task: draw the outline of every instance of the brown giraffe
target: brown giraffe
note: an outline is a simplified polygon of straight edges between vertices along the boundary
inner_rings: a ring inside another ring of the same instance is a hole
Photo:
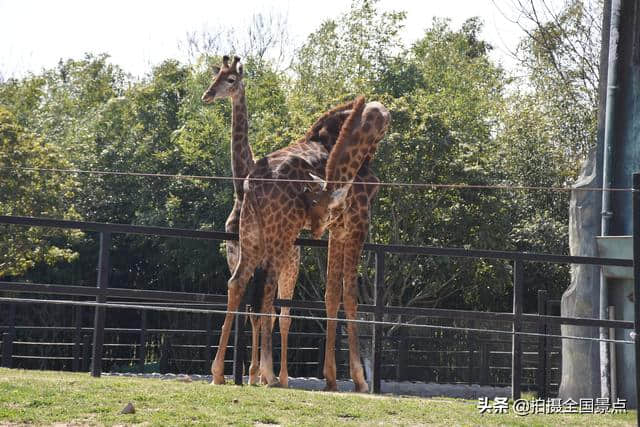
[[[243,67],[238,56],[234,56],[233,61],[229,65],[229,56],[224,55],[221,67],[213,67],[214,75],[212,83],[202,96],[202,101],[206,104],[212,103],[216,99],[231,97],[232,105],[232,131],[231,156],[232,174],[234,178],[245,178],[254,167],[255,163],[252,151],[248,141],[248,117],[243,78]],[[299,247],[290,254],[293,258],[288,270],[281,275],[281,281],[278,285],[279,299],[291,299],[297,278],[300,255]],[[234,179],[234,203],[233,208],[225,224],[225,231],[233,233],[239,233],[240,213],[243,197],[242,179]],[[252,348],[251,363],[249,371],[249,381],[252,385],[257,383],[259,370],[258,361],[258,342],[260,323],[257,316],[250,316],[252,327]],[[284,383],[285,387],[288,378],[287,365],[287,351],[288,333],[291,321],[289,317],[280,317],[282,356],[280,378],[285,378]],[[239,251],[239,241],[226,241],[227,260],[230,271],[233,272],[238,261]],[[288,315],[290,308],[282,308],[281,314]]]
[[[339,293],[341,279],[343,283],[345,309],[348,319],[354,319],[357,306],[355,274],[359,255],[368,229],[370,200],[375,196],[377,180],[367,167],[389,123],[389,113],[382,104],[375,102],[366,104],[361,96],[356,101],[331,110],[318,120],[303,139],[271,154],[257,162],[244,184],[244,195],[240,216],[240,254],[238,263],[228,284],[228,311],[236,311],[240,303],[249,280],[257,266],[265,269],[267,273],[261,312],[267,313],[272,311],[275,290],[281,275],[290,265],[294,241],[302,228],[314,226],[317,232],[328,225],[330,229],[327,295],[327,314],[335,318],[340,300]],[[260,366],[261,374],[269,385],[277,384],[272,365],[271,334],[268,317],[262,317]],[[349,334],[351,375],[358,391],[367,391],[359,355],[357,329],[354,324],[349,324]],[[217,353],[212,366],[213,382],[217,384],[223,383],[224,358],[234,314],[227,313],[222,329]],[[335,320],[328,323],[325,369],[328,390],[335,390]],[[325,176],[330,178],[321,190],[309,175]],[[320,193],[319,197],[309,197],[308,188]],[[351,184],[356,178],[372,184]],[[336,129],[341,129],[336,142]],[[323,200],[326,206],[317,206]]]

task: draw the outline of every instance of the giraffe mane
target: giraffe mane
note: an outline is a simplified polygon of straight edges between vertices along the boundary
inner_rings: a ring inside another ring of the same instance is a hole
[[[329,119],[335,114],[346,110],[351,109],[356,101],[350,101],[337,106],[326,112],[309,128],[305,135],[305,140],[310,140],[314,139],[316,135],[322,128]]]
[[[352,104],[353,110],[342,126],[336,143],[330,153],[325,171],[325,179],[328,181],[333,179],[335,175],[337,167],[337,164],[348,141],[348,137],[351,133],[357,117],[361,115],[365,105],[365,100],[363,96],[359,96]]]

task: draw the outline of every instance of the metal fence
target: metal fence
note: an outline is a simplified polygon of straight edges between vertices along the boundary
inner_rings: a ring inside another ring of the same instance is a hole
[[[430,330],[422,332],[400,327],[394,334],[384,334],[381,376],[385,380],[430,382],[453,384],[475,384],[503,387],[511,384],[511,339],[495,334],[453,330],[449,331]],[[102,361],[104,370],[114,372],[147,372],[200,374],[208,371],[219,334],[220,316],[186,314],[172,319],[172,325],[167,327],[164,312],[149,316],[147,310],[139,310],[123,319],[121,309],[111,309],[107,317]],[[93,322],[88,315],[93,313],[93,308],[57,306],[48,311],[40,304],[32,306],[7,303],[0,306],[0,336],[1,366],[30,369],[89,371],[91,362]],[[539,396],[556,396],[560,379],[561,351],[559,339],[546,337],[523,337],[523,390],[536,390]],[[289,334],[289,372],[292,377],[323,377],[324,334],[315,321],[294,322],[297,328]],[[336,343],[338,378],[348,378],[348,350],[344,323],[339,321]],[[503,327],[510,322],[453,321],[431,318],[428,322],[485,328]],[[537,312],[543,314],[548,306],[557,308],[558,300],[545,301],[546,291],[540,290],[538,301],[542,303]],[[279,365],[279,334],[276,329],[273,349],[275,368]],[[53,323],[43,318],[43,314],[57,315],[69,311],[68,318]],[[527,331],[542,332],[541,325],[526,323]],[[225,360],[226,374],[232,373],[233,360]],[[359,338],[365,342],[373,338],[370,333],[362,333]],[[113,323],[127,323],[127,327],[117,326]],[[245,373],[249,361],[244,359]],[[552,333],[559,333],[558,327]]]
[[[633,260],[500,251],[371,244],[367,243],[363,248],[375,254],[375,281],[374,304],[359,304],[358,311],[373,316],[373,321],[359,321],[372,324],[371,344],[373,360],[372,391],[379,393],[383,369],[384,347],[383,327],[398,325],[445,330],[464,330],[471,333],[484,333],[486,328],[401,323],[385,321],[385,316],[421,316],[427,318],[451,319],[456,321],[505,322],[512,324],[511,331],[493,330],[489,332],[511,336],[511,376],[512,398],[517,399],[521,397],[523,370],[523,337],[536,337],[544,348],[544,340],[552,336],[546,332],[560,325],[578,325],[587,327],[634,328],[634,323],[629,321],[560,317],[542,313],[534,314],[523,313],[524,264],[528,262],[566,263],[634,267]],[[384,306],[381,296],[384,289],[385,256],[390,253],[508,260],[513,263],[513,311],[509,313],[427,308]],[[99,223],[10,216],[0,216],[0,224],[8,224],[94,231],[100,233],[100,248],[97,287],[28,283],[0,282],[0,290],[9,292],[95,298],[95,302],[0,298],[0,302],[27,303],[49,303],[93,306],[95,310],[91,349],[91,374],[99,377],[103,366],[105,323],[105,312],[108,307],[124,309],[186,311],[205,313],[220,313],[224,310],[160,307],[141,303],[134,305],[106,302],[110,299],[124,299],[132,301],[143,301],[222,305],[226,304],[226,295],[113,288],[109,288],[109,250],[112,233],[125,233],[169,237],[223,240],[237,240],[237,235],[230,233],[129,225]],[[234,344],[234,374],[236,383],[241,383],[244,354],[244,320],[237,315]],[[275,305],[315,311],[324,311],[324,302],[276,300]],[[87,364],[89,347],[84,337],[84,345],[74,342],[76,364]],[[295,243],[303,246],[326,247],[327,241],[300,239]],[[6,332],[3,336],[3,353],[11,354],[12,332]],[[535,332],[524,330],[525,321],[537,326]],[[399,360],[398,369],[402,370],[406,358]],[[538,378],[546,374],[543,370],[538,370]],[[564,338],[583,339],[587,338],[565,336]],[[80,362],[81,348],[85,349]],[[484,356],[480,350],[481,365]],[[141,343],[146,339],[141,333]],[[213,331],[206,331],[211,337]]]

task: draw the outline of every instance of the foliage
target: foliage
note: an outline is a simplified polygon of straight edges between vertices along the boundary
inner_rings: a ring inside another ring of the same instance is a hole
[[[345,14],[323,22],[296,51],[291,68],[285,72],[263,52],[268,43],[254,39],[257,51],[243,59],[250,121],[250,142],[257,156],[262,156],[299,138],[316,117],[330,107],[361,93],[386,104],[392,113],[392,125],[376,156],[374,167],[382,181],[415,183],[542,186],[566,186],[575,178],[579,163],[594,140],[594,75],[586,74],[593,65],[593,32],[585,26],[587,15],[580,2],[572,2],[550,22],[542,22],[519,47],[528,79],[525,84],[515,80],[489,58],[491,46],[481,39],[482,22],[473,17],[456,29],[447,20],[435,20],[416,43],[405,47],[399,38],[405,17],[404,12],[381,12],[374,0],[356,0]],[[140,80],[133,79],[104,55],[62,61],[56,69],[0,83],[3,135],[2,165],[67,168],[229,177],[231,103],[222,100],[204,108],[199,98],[211,77],[207,67],[220,61],[215,42],[200,50],[207,53],[190,65],[167,60]],[[383,187],[375,203],[370,237],[375,242],[562,253],[567,251],[567,194],[536,191],[477,190]],[[37,180],[38,174],[5,175],[0,176],[10,184],[0,189],[3,213],[76,217],[96,221],[221,230],[231,208],[233,194],[229,181],[81,174],[48,174],[46,180]],[[499,261],[393,256],[387,260],[386,300],[389,304],[501,310],[510,310],[511,266]],[[113,243],[113,281],[121,286],[223,293],[229,272],[217,244],[185,240],[115,236]],[[84,239],[68,234],[49,236],[40,231],[14,259],[17,249],[3,250],[4,262],[0,275],[24,275],[34,280],[52,280],[80,270],[79,280],[94,282],[96,242],[92,235]],[[305,249],[298,289],[298,298],[322,299],[326,252]],[[546,286],[556,299],[569,280],[566,266],[529,265],[526,276],[529,293]],[[370,301],[372,259],[366,254],[361,267],[361,302]],[[585,60],[571,61],[571,43],[582,43]],[[38,262],[67,261],[54,270]],[[37,254],[37,248],[53,255]]]
[[[532,101],[545,113],[555,142],[567,152],[567,156],[584,160],[588,152],[595,145],[596,137],[600,50],[602,12],[603,0],[569,0],[554,8],[547,2],[525,4],[519,1],[514,7],[514,13],[521,17],[522,25],[528,36],[523,39],[518,49],[517,56],[527,76],[527,80],[523,83],[533,88]],[[571,177],[576,178],[579,168],[579,162],[575,162]]]
[[[77,219],[78,215],[72,203],[76,184],[71,177],[59,176],[52,176],[31,170],[12,169],[17,165],[32,168],[65,168],[68,164],[57,147],[27,133],[17,122],[14,115],[0,105],[0,195],[0,215],[22,215],[72,219]],[[36,227],[24,228],[3,225],[0,237],[0,277],[23,274],[38,263],[54,264],[60,261],[71,261],[77,258],[77,253],[71,248],[80,236],[78,233],[53,231]]]

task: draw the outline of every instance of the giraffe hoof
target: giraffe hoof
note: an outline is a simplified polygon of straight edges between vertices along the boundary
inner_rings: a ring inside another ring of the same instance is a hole
[[[225,380],[224,376],[214,376],[211,383],[213,385],[221,385],[225,384]]]
[[[268,388],[280,388],[282,387],[280,383],[281,382],[275,381],[268,384],[267,385]]]
[[[323,390],[324,391],[333,392],[338,391],[337,385],[335,384],[326,384]]]
[[[358,393],[367,393],[369,390],[367,382],[362,384],[357,384],[355,385],[355,389],[354,391]]]

